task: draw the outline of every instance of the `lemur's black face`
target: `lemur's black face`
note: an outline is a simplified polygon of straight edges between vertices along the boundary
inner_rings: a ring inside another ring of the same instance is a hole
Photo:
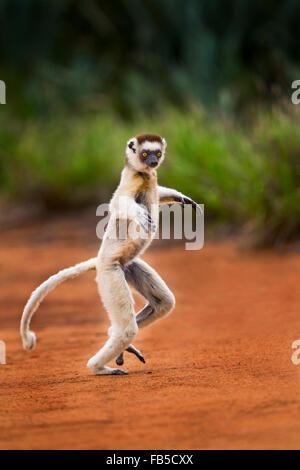
[[[127,144],[126,155],[128,164],[133,168],[140,172],[144,172],[148,173],[157,168],[162,162],[164,160],[166,147],[167,145],[165,139],[158,135],[152,134],[141,134],[129,140]]]
[[[162,155],[161,149],[157,148],[156,150],[152,150],[142,149],[140,152],[140,158],[143,163],[150,167],[154,168],[157,166]]]

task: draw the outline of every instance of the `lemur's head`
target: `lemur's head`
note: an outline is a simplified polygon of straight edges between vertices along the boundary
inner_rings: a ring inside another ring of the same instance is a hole
[[[158,135],[152,134],[140,134],[135,137],[131,138],[127,143],[126,154],[126,159],[127,163],[137,171],[142,172],[148,172],[152,169],[156,169],[161,164],[164,159],[165,155],[165,151],[167,146],[165,139]]]

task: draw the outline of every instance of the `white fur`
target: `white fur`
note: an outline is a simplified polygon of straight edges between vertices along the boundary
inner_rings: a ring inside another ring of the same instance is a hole
[[[139,326],[144,327],[159,318],[168,314],[173,308],[175,304],[174,296],[157,273],[144,262],[138,259],[138,255],[142,253],[151,242],[155,234],[149,229],[149,237],[131,238],[130,234],[126,239],[114,238],[115,228],[121,219],[129,220],[140,228],[143,220],[148,219],[150,213],[139,205],[135,199],[139,186],[139,179],[146,177],[136,172],[147,173],[148,183],[147,190],[148,204],[151,208],[151,216],[154,227],[158,222],[158,208],[160,197],[170,200],[182,194],[177,191],[157,186],[156,172],[145,164],[139,157],[140,148],[135,137],[128,141],[126,149],[128,164],[123,170],[120,183],[110,203],[110,219],[97,257],[63,270],[52,276],[42,284],[33,292],[26,305],[23,312],[20,329],[24,348],[30,350],[34,348],[36,340],[35,335],[29,328],[31,319],[41,302],[50,291],[67,279],[78,276],[82,273],[92,269],[96,269],[96,280],[100,296],[109,316],[111,323],[109,331],[109,338],[104,346],[88,361],[87,365],[95,374],[104,375],[125,373],[125,371],[109,368],[107,364],[125,350],[135,338]],[[127,282],[126,275],[133,286],[150,302],[135,316],[133,298]],[[164,138],[162,142],[144,142],[140,147],[149,150],[159,149],[162,153],[159,164],[163,161],[167,144]],[[133,141],[133,148],[128,147]],[[124,204],[119,204],[122,197]]]
[[[184,197],[183,193],[180,192],[174,189],[169,188],[161,186],[158,186],[159,194],[159,196],[160,198],[165,200],[165,203],[174,201],[174,198],[177,197]]]
[[[141,143],[141,148],[147,150],[154,151],[159,149],[160,151],[161,149],[161,144],[157,142],[144,141],[142,145]]]
[[[36,289],[31,295],[24,309],[21,321],[20,331],[22,338],[24,349],[29,350],[34,349],[36,342],[36,338],[34,332],[30,331],[29,328],[31,319],[34,313],[38,308],[40,304],[47,294],[61,283],[70,278],[76,277],[83,273],[96,267],[96,258],[91,258],[72,267],[64,269],[49,278]]]

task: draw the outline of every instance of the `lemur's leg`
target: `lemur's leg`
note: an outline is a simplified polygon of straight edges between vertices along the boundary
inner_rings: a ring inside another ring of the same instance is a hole
[[[134,288],[146,298],[149,302],[136,316],[137,323],[139,328],[143,328],[148,325],[171,312],[175,305],[175,299],[173,294],[163,280],[154,269],[149,266],[146,262],[140,259],[137,259],[125,267],[124,270],[126,279]]]
[[[106,343],[88,362],[88,367],[96,374],[124,374],[128,372],[119,369],[111,369],[105,365],[115,358],[131,344],[138,330],[134,308],[134,304],[131,292],[128,286],[125,278],[124,271],[120,263],[111,257],[99,257],[97,263],[97,275],[96,280],[98,285],[98,289],[104,305],[109,315],[111,322],[111,326],[109,330],[110,337]]]
[[[147,299],[149,303],[137,314],[136,319],[139,328],[142,328],[150,324],[156,320],[168,314],[174,308],[175,302],[174,296],[160,276],[146,263],[139,259],[137,259],[124,267],[124,271],[126,279],[133,287]],[[116,361],[118,365],[123,365],[123,353],[118,356]],[[129,350],[137,355],[135,351]],[[129,348],[133,348],[132,344]]]

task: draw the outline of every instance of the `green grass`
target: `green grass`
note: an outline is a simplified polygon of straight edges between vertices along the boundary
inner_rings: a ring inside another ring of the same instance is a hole
[[[38,200],[47,209],[66,209],[71,206],[92,203],[97,204],[108,199],[118,183],[120,172],[123,165],[126,141],[133,135],[144,131],[162,134],[168,141],[167,158],[159,171],[160,183],[168,186],[175,187],[205,205],[206,221],[228,222],[236,226],[246,226],[256,234],[258,243],[264,245],[272,245],[297,238],[300,230],[300,192],[299,175],[300,147],[299,118],[276,112],[258,115],[254,124],[248,127],[239,126],[235,123],[212,117],[198,110],[184,113],[170,109],[162,116],[149,118],[141,116],[134,122],[128,123],[120,120],[112,114],[73,116],[54,116],[47,120],[19,122],[0,115],[0,197],[26,203]]]

